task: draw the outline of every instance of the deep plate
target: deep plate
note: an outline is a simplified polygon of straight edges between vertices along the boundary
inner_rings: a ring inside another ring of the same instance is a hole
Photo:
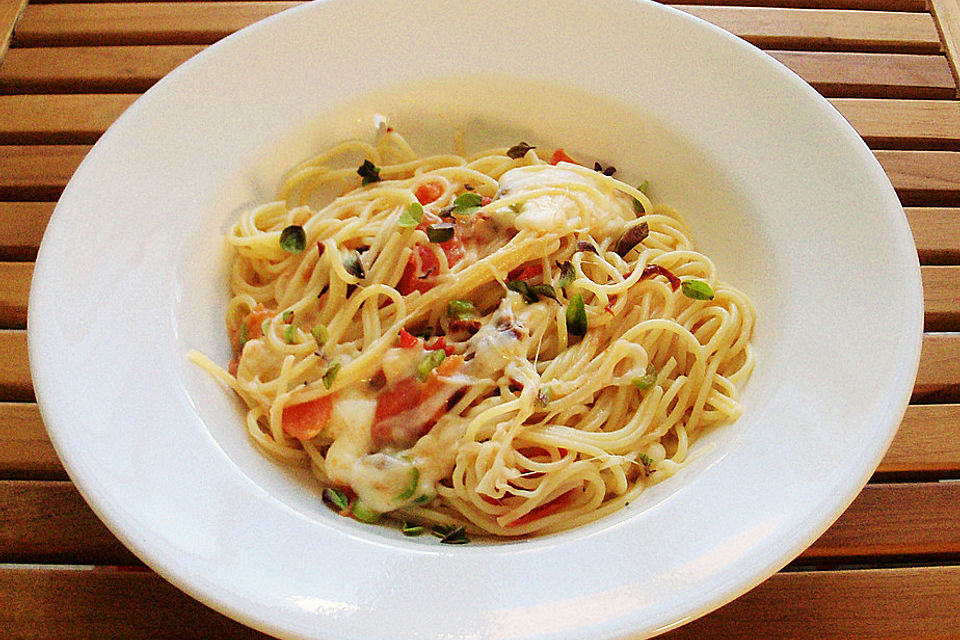
[[[667,7],[635,1],[476,2],[332,0],[299,7],[252,26],[207,49],[156,85],[108,130],[78,169],[54,212],[38,255],[29,307],[29,343],[34,385],[47,427],[68,472],[92,507],[122,541],[168,580],[216,609],[274,635],[310,638],[613,637],[648,635],[704,614],[751,588],[795,557],[832,523],[864,485],[892,438],[908,401],[919,357],[922,303],[918,260],[905,218],[887,177],[861,140],[828,103],[784,67],[733,36]],[[454,129],[464,129],[469,149],[526,141],[611,163],[654,184],[653,198],[678,207],[690,222],[697,246],[716,261],[722,277],[752,296],[758,307],[758,366],[744,393],[745,417],[697,443],[698,456],[683,472],[651,489],[622,512],[589,526],[532,541],[450,548],[339,518],[321,505],[309,481],[266,460],[248,442],[231,396],[184,357],[194,347],[225,363],[229,348],[223,332],[227,258],[222,235],[242,207],[270,198],[283,171],[313,151],[348,136],[371,137],[375,113],[383,114],[422,151],[450,148]]]

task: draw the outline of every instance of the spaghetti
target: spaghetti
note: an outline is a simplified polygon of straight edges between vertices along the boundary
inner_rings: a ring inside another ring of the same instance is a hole
[[[285,178],[276,200],[244,214],[227,236],[235,250],[227,324],[235,355],[227,370],[194,351],[190,357],[232,388],[247,406],[246,427],[261,450],[284,464],[308,466],[342,513],[369,522],[385,516],[398,521],[498,536],[523,536],[575,527],[620,509],[649,485],[672,475],[687,458],[691,441],[709,427],[732,421],[742,412],[737,395],[755,363],[749,342],[755,313],[748,297],[718,279],[713,262],[694,250],[682,218],[601,168],[580,167],[560,149],[543,158],[526,143],[467,157],[452,154],[418,158],[400,135],[383,127],[374,143],[345,142],[299,165]]]

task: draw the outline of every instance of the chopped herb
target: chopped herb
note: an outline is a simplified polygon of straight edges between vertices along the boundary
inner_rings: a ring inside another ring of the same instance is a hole
[[[646,195],[649,187],[649,180],[645,180],[642,182],[637,186],[637,190]]]
[[[283,229],[280,234],[279,243],[282,249],[289,253],[297,254],[303,251],[306,243],[306,235],[302,226],[296,225],[290,225]]]
[[[649,226],[645,220],[628,228],[621,236],[618,240],[615,247],[615,251],[619,256],[624,257],[649,235]]]
[[[604,169],[599,162],[595,162],[594,169],[595,171],[600,172],[604,175],[608,176],[612,176],[616,173],[616,169],[614,166],[610,166]]]
[[[536,303],[539,299],[538,295],[524,280],[511,280],[506,283],[507,289],[520,293],[526,302],[531,304]]]
[[[401,527],[401,531],[403,535],[413,537],[421,535],[425,530],[424,526],[412,523],[403,522]]]
[[[689,298],[699,300],[712,300],[714,297],[714,293],[711,287],[706,282],[698,280],[687,280],[682,282],[681,287],[682,293]]]
[[[431,529],[431,533],[435,536],[439,538],[441,543],[448,544],[465,544],[469,542],[463,525],[436,525]]]
[[[483,197],[476,193],[463,193],[454,200],[454,206],[451,212],[454,215],[466,216],[474,214],[480,209]]]
[[[455,229],[454,223],[447,222],[429,225],[426,230],[428,238],[432,243],[441,243],[449,241],[454,237]]]
[[[587,252],[599,255],[599,251],[591,242],[585,241],[578,241],[575,249],[579,252]]]
[[[327,341],[329,337],[329,333],[327,328],[323,324],[319,324],[314,326],[311,332],[316,342],[318,347],[322,347]]]
[[[323,497],[341,509],[347,509],[349,506],[349,501],[346,495],[342,491],[332,488],[326,488],[323,492]]]
[[[556,301],[558,301],[556,293],[553,287],[547,284],[539,284],[528,287],[536,295],[550,298]]]
[[[652,465],[656,462],[652,458],[644,453],[640,452],[638,454],[639,459],[644,465],[648,466]]]
[[[581,295],[578,293],[571,298],[566,309],[565,316],[567,330],[569,334],[577,336],[584,336],[587,330],[587,319],[584,302]]]
[[[549,386],[544,386],[539,390],[538,395],[538,402],[542,407],[546,407],[552,399],[552,392]]]
[[[446,355],[443,349],[438,349],[429,352],[420,362],[417,367],[416,372],[417,377],[422,381],[426,380],[430,373],[434,369],[442,363]]]
[[[556,264],[560,271],[560,277],[556,283],[556,287],[563,288],[571,284],[576,278],[576,272],[575,268],[571,262],[566,261],[562,263],[557,262]]]
[[[433,496],[427,494],[423,494],[414,499],[414,503],[418,505],[423,505],[430,502],[433,498]]]
[[[521,142],[507,149],[506,155],[512,159],[519,159],[524,157],[527,153],[527,152],[537,147],[526,144],[525,142]]]
[[[401,493],[397,497],[398,500],[405,500],[412,497],[415,493],[419,484],[420,474],[418,469],[416,466],[412,466],[410,482],[407,488]]]
[[[362,185],[365,186],[371,183],[378,182],[382,179],[379,177],[380,168],[375,166],[371,161],[367,159],[361,165],[356,172],[362,179]]]
[[[263,321],[261,325],[261,332],[264,336],[268,333],[270,326],[270,319],[268,318]]]
[[[459,320],[468,319],[477,315],[477,311],[473,303],[469,301],[456,299],[457,300],[450,300],[447,305],[447,313],[448,317]]]
[[[403,228],[410,228],[418,226],[422,220],[424,211],[422,205],[418,202],[413,202],[407,210],[400,214],[397,225]]]
[[[635,213],[639,215],[646,213],[643,203],[639,199],[633,198],[633,206]],[[648,186],[648,181],[644,180],[641,184],[637,186],[637,190],[645,194],[647,190]]]
[[[331,388],[341,367],[340,363],[338,361],[334,361],[327,368],[322,377],[323,384],[327,389]]]
[[[354,516],[359,520],[366,523],[376,523],[379,519],[381,514],[371,509],[358,500],[352,505],[351,509]]]
[[[656,385],[659,371],[651,362],[646,368],[645,375],[633,378],[631,382],[639,390],[644,391]]]
[[[241,352],[243,348],[248,340],[248,330],[246,322],[243,322],[241,326],[240,333],[240,339],[239,344]]]
[[[285,327],[284,333],[285,341],[289,344],[293,344],[295,340],[295,326],[291,324]]]
[[[358,252],[353,250],[343,261],[343,265],[347,272],[356,277],[361,279],[365,278],[365,272]]]
[[[287,310],[283,312],[282,317],[283,322],[287,323],[291,322],[294,316],[294,314],[293,310]]]

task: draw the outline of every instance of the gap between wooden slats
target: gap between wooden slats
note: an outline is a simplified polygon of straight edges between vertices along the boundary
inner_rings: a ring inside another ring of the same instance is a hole
[[[797,563],[845,561],[849,563],[866,558],[881,560],[939,559],[960,558],[960,482],[912,482],[908,483],[868,484],[835,523],[797,559]],[[137,558],[109,531],[88,506],[70,481],[0,480],[0,511],[6,521],[0,531],[0,563],[40,563],[122,565],[139,564]],[[898,505],[891,511],[890,504]]]
[[[144,91],[177,66],[203,49],[205,45],[150,45],[146,46],[78,47],[46,47],[11,49],[0,69],[0,93],[92,93],[97,92],[138,93]],[[945,55],[929,55],[792,51],[768,51],[771,55],[792,69],[827,97],[952,98],[956,93],[955,82]]]
[[[921,270],[924,294],[924,327],[926,331],[960,331],[960,266],[923,266]],[[0,262],[0,328],[17,329],[26,327],[28,297],[33,270],[33,264],[28,262]]]
[[[26,9],[14,37],[13,47],[92,44],[190,44],[211,43],[253,22],[301,3],[297,2],[223,2],[71,4],[31,4]],[[820,9],[792,9],[756,7],[688,6],[677,8],[702,18],[765,48],[879,51],[910,53],[939,53],[940,38],[931,14],[925,13]]]
[[[66,183],[90,147],[85,145],[0,145],[0,200],[30,201],[37,200],[56,200]],[[885,169],[904,204],[914,206],[954,206],[960,203],[960,151],[925,151],[879,150],[874,153]]]
[[[960,566],[778,573],[742,597],[701,618],[661,636],[665,640],[701,640],[708,638],[751,640],[770,637],[770,629],[776,629],[776,637],[797,640],[847,640],[851,638],[923,638],[930,640],[956,639],[960,621]],[[23,568],[0,568],[0,594],[12,605],[0,609],[0,627],[18,632],[10,640],[77,640],[90,638],[136,640],[151,638],[264,640],[268,638],[223,616],[183,594],[152,572]],[[569,611],[571,625],[583,614],[576,608]]]
[[[907,207],[906,214],[912,230],[922,265],[960,265],[960,208],[948,208]],[[55,205],[53,202],[0,202],[0,260],[34,260],[44,230]]]

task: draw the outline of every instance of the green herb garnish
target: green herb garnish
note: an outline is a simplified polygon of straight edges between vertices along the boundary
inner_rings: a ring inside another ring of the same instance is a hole
[[[280,234],[279,243],[282,249],[287,252],[293,254],[297,254],[303,251],[306,243],[306,235],[302,226],[296,225],[290,225],[283,229]]]
[[[365,277],[365,272],[358,252],[352,251],[343,261],[343,265],[346,271],[357,278],[362,279]]]
[[[584,336],[587,330],[587,319],[584,302],[581,295],[578,293],[571,298],[566,309],[565,316],[567,330],[569,334],[577,336]]]
[[[469,542],[463,525],[436,525],[431,529],[431,533],[435,536],[439,538],[441,543],[448,544],[465,544]]]
[[[401,527],[401,531],[403,535],[413,537],[421,535],[425,530],[424,526],[412,523],[403,522]]]
[[[454,237],[455,229],[454,223],[446,222],[444,223],[437,223],[429,225],[426,230],[428,238],[432,243],[441,243],[449,241]]]
[[[426,380],[430,373],[434,369],[442,363],[446,356],[445,352],[441,349],[437,349],[429,352],[418,364],[416,371],[417,378],[422,381]]]
[[[282,313],[282,318],[283,322],[287,323],[291,322],[294,316],[294,310],[287,310]]]
[[[382,179],[379,177],[380,168],[375,166],[368,158],[361,165],[356,172],[362,179],[362,185],[365,186],[371,183],[378,182]]]
[[[646,212],[642,202],[639,199],[633,198],[633,206],[635,213],[640,214],[645,214]],[[637,190],[645,194],[648,188],[649,184],[647,180],[645,180],[637,186]]]
[[[452,215],[466,216],[474,214],[481,208],[482,198],[479,194],[473,193],[463,193],[454,200],[454,207],[451,211]]]
[[[531,146],[524,142],[521,142],[507,149],[506,155],[512,159],[519,159],[524,157],[527,152],[537,147]]]
[[[631,382],[637,389],[644,391],[656,385],[658,376],[658,369],[651,363],[646,366],[645,375],[633,378]]]
[[[535,303],[540,299],[538,295],[524,280],[511,280],[506,283],[507,289],[520,293],[524,300],[530,304]]]
[[[239,345],[241,352],[249,338],[248,335],[248,330],[246,322],[243,322],[241,326],[239,339]]]
[[[447,305],[447,313],[448,317],[459,320],[468,319],[477,315],[477,311],[473,303],[469,301],[456,299],[457,300],[450,300]]]
[[[326,488],[323,492],[323,497],[341,509],[347,509],[349,506],[349,501],[346,495],[342,491],[332,488]]]
[[[416,466],[412,466],[410,482],[407,488],[401,493],[397,497],[398,500],[405,500],[412,497],[418,488],[420,475],[418,468]]]
[[[615,247],[615,251],[619,256],[624,257],[635,247],[649,235],[649,226],[645,220],[628,228],[620,237],[616,243]]]
[[[576,278],[576,272],[575,268],[571,262],[566,261],[562,263],[556,262],[557,265],[560,270],[560,277],[556,283],[557,288],[563,288],[571,284]]]
[[[404,228],[410,228],[415,227],[421,223],[424,211],[422,205],[418,202],[413,202],[406,211],[402,212],[398,219],[397,226]]]
[[[558,301],[554,287],[547,284],[539,284],[537,285],[533,285],[529,287],[530,291],[536,295],[546,297]]]
[[[268,318],[263,321],[261,325],[261,333],[265,336],[268,332],[270,328],[270,319]]]
[[[286,326],[284,332],[285,341],[289,344],[293,344],[295,340],[295,326],[291,324]]]
[[[359,520],[366,523],[376,523],[379,519],[381,514],[371,509],[358,500],[352,505],[351,510],[354,516]]]
[[[323,384],[327,389],[331,388],[341,367],[340,363],[338,361],[334,361],[327,368],[322,377]]]
[[[712,300],[714,297],[714,292],[707,282],[697,280],[684,280],[681,285],[681,290],[683,294],[689,298],[699,300]]]
[[[644,453],[640,452],[638,454],[639,459],[644,465],[648,466],[653,465],[655,461],[649,456]]]
[[[318,346],[318,347],[322,347],[327,341],[329,337],[329,333],[327,328],[323,324],[319,324],[314,326],[311,332]]]

